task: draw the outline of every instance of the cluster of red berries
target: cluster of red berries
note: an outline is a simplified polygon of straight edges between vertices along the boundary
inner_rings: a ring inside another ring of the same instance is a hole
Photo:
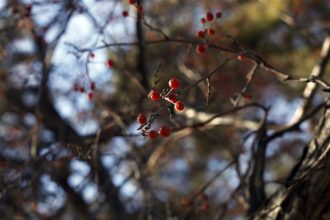
[[[158,132],[154,130],[148,130],[150,126],[148,123],[148,119],[146,115],[142,113],[140,113],[137,118],[137,122],[143,127],[143,134],[149,138],[151,140],[156,140],[159,134],[162,137],[167,137],[169,136],[171,132],[169,128],[168,127],[164,125],[159,128],[158,131]]]
[[[86,92],[86,94],[88,99],[91,100],[93,99],[93,95],[94,91],[96,88],[95,82],[94,81],[90,81],[89,84],[88,89],[78,83],[76,83],[73,85],[73,89],[74,91],[82,94]],[[114,66],[114,62],[110,59],[108,59],[105,63],[105,64],[108,68],[112,68]],[[95,54],[93,52],[89,52],[89,60],[93,60],[95,58]],[[85,91],[89,91],[87,92]]]
[[[96,88],[95,82],[91,81],[89,84],[89,89],[91,90],[86,93],[88,99],[91,100],[93,99],[93,92]],[[78,92],[82,94],[88,89],[86,89],[78,83],[75,83],[73,87],[73,90],[76,92]]]
[[[160,93],[156,90],[151,90],[148,95],[151,101],[158,101],[162,99],[174,105],[175,110],[179,111],[183,111],[185,107],[184,103],[181,101],[177,101],[178,93],[175,91],[180,88],[181,84],[180,80],[175,77],[173,77],[168,81],[169,88],[165,89],[164,89],[162,93]],[[142,127],[142,134],[146,136],[151,140],[155,140],[158,136],[159,135],[163,137],[167,137],[169,136],[171,132],[169,128],[168,127],[164,125],[159,128],[158,132],[154,130],[149,130],[151,124],[154,119],[155,115],[152,115],[148,118],[145,114],[141,113],[137,116],[137,121],[140,125],[140,130]]]
[[[105,64],[108,68],[112,68],[114,65],[114,64],[113,60],[109,59],[105,62]],[[92,60],[95,58],[95,54],[92,52],[90,52],[89,55],[89,59]]]
[[[219,19],[222,17],[222,13],[221,12],[217,12],[214,16],[213,13],[209,12],[207,12],[205,16],[206,17],[201,18],[201,22],[203,26],[203,30],[198,31],[197,33],[197,37],[201,38],[205,38],[208,35],[212,36],[216,34],[216,32],[214,29],[210,28],[205,28],[206,23],[214,20],[214,17],[217,19]],[[196,52],[199,54],[203,54],[206,50],[207,49],[207,45],[205,44],[198,44],[196,48]]]
[[[168,91],[163,92],[162,94],[155,90],[151,90],[149,94],[149,98],[153,101],[157,101],[161,99],[162,98],[167,101],[173,104],[174,104],[174,106],[177,111],[181,111],[184,110],[184,104],[182,101],[178,101],[177,98],[177,93],[174,91],[180,88],[181,84],[180,80],[174,77],[170,79],[168,83],[170,90]]]

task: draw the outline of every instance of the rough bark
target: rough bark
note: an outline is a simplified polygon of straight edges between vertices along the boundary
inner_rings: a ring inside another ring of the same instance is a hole
[[[306,147],[305,151],[300,162],[294,170],[286,187],[284,187],[275,195],[268,200],[267,204],[253,216],[249,219],[260,220],[289,220],[287,219],[311,220],[315,219],[320,220],[326,220],[330,219],[330,109],[328,108],[323,113],[315,132],[314,136]],[[330,103],[328,100],[328,106]]]

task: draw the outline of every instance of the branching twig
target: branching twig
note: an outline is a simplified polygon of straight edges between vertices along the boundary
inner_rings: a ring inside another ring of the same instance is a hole
[[[300,118],[299,121],[296,122],[282,129],[277,131],[271,135],[267,137],[267,142],[269,142],[276,138],[277,138],[287,133],[292,131],[296,131],[299,130],[299,126],[304,122],[312,117],[319,111],[324,107],[327,105],[325,103],[321,103],[311,111]]]
[[[235,97],[231,98],[231,100],[234,106],[238,106],[242,97],[246,92],[251,84],[255,74],[257,71],[259,65],[257,64],[255,64],[249,72],[246,77],[247,80],[243,88],[242,89]]]
[[[290,123],[291,124],[292,124],[300,120],[300,118],[304,115],[305,111],[309,108],[312,100],[316,91],[318,86],[316,85],[319,85],[324,88],[327,92],[330,92],[330,84],[325,81],[321,79],[320,79],[324,74],[326,66],[330,57],[330,36],[327,36],[324,41],[322,47],[320,60],[318,64],[314,66],[309,78],[305,78],[304,81],[307,82],[306,86],[303,93],[303,98],[304,98],[302,106],[296,110],[294,114]],[[308,83],[309,81],[313,83]]]

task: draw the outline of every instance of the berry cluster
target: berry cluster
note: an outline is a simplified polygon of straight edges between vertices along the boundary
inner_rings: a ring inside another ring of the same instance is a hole
[[[114,67],[114,63],[113,60],[109,59],[105,62],[104,61],[105,67],[106,65],[109,69],[110,68]],[[92,52],[90,52],[89,55],[89,60],[90,62],[94,60],[95,56],[96,55]],[[93,63],[97,63],[99,62],[95,62]]]
[[[152,130],[150,130],[151,122],[156,118],[154,117],[156,116],[152,115],[148,118],[144,113],[140,113],[137,117],[137,121],[140,125],[142,129],[142,133],[143,135],[148,137],[151,140],[156,140],[159,135],[162,137],[167,137],[169,136],[171,132],[169,128],[168,127],[164,125],[159,128],[158,131]]]
[[[178,95],[177,90],[181,87],[181,83],[180,80],[175,77],[172,77],[168,82],[169,88],[164,89],[161,93],[156,90],[151,90],[148,95],[149,99],[154,102],[162,100],[164,100],[169,103],[173,105],[176,111],[183,111],[185,107],[184,103],[181,101],[177,101]],[[140,113],[137,117],[137,121],[140,125],[140,129],[142,130],[142,135],[147,136],[150,140],[154,140],[159,136],[163,137],[167,137],[171,134],[171,130],[166,126],[165,125],[161,126],[158,130],[158,132],[154,130],[150,130],[151,124],[159,115],[157,114],[153,114],[148,117],[143,113]]]
[[[175,109],[178,111],[183,111],[184,109],[184,104],[182,101],[178,101],[177,98],[177,93],[174,91],[180,88],[181,84],[180,80],[174,77],[170,79],[168,83],[169,87],[169,89],[166,89],[161,93],[155,90],[151,90],[149,93],[149,98],[153,101],[158,101],[161,99],[163,99],[174,105]]]
[[[94,81],[92,81],[86,72],[89,83],[89,84],[85,86],[80,84],[81,83],[76,83],[73,85],[73,89],[74,91],[79,93],[82,94],[86,92],[87,98],[90,100],[92,100],[94,95],[94,91],[96,90],[96,85]],[[88,57],[88,62],[97,63],[99,63],[94,61],[95,55],[93,52],[89,52]],[[114,66],[114,62],[110,59],[103,63],[109,68],[115,67]]]
[[[91,100],[93,99],[93,93],[96,88],[95,82],[94,81],[90,81],[89,85],[89,90],[86,94],[88,99]],[[78,83],[75,83],[73,87],[73,90],[76,92],[78,92],[82,94],[86,92],[88,89],[84,89],[86,88]]]
[[[209,23],[209,24],[216,19],[220,19],[222,17],[222,13],[221,12],[217,12],[214,17],[213,13],[209,12],[207,12],[205,16],[206,17],[201,18],[201,20],[200,20],[203,26],[203,30],[199,30],[197,33],[197,37],[201,38],[203,39],[207,37],[207,35],[212,36],[216,34],[216,31],[210,27],[208,28],[206,28],[207,23]],[[197,45],[196,50],[196,51],[198,54],[202,54],[206,51],[207,47],[207,45],[208,44],[205,43]]]

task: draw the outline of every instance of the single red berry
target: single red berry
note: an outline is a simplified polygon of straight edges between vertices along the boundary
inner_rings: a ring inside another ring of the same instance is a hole
[[[214,35],[215,34],[215,30],[210,28],[207,30],[207,33],[210,35]]]
[[[206,50],[206,46],[204,45],[198,45],[196,48],[196,52],[200,54],[204,53]]]
[[[180,80],[174,77],[173,77],[169,80],[168,84],[171,89],[178,89],[181,85],[181,84]]]
[[[135,4],[136,2],[136,0],[129,0],[130,5],[131,4]]]
[[[75,92],[79,92],[80,90],[80,85],[77,83],[76,83],[73,85],[73,89]]]
[[[216,18],[219,19],[222,17],[222,13],[221,12],[217,12],[216,14]]]
[[[244,55],[238,55],[237,58],[239,61],[244,61],[245,59]]]
[[[208,21],[212,21],[214,18],[213,14],[211,12],[207,12],[206,17],[207,22]]]
[[[127,11],[123,11],[122,14],[123,17],[127,17],[128,16],[128,12]]]
[[[95,86],[96,88],[95,83],[96,82],[91,81],[93,82],[90,82],[90,88],[91,90],[95,90]]]
[[[202,210],[206,211],[210,209],[210,205],[207,203],[202,206]]]
[[[140,14],[140,17],[143,13],[143,8],[140,4],[137,8],[137,12],[139,16]]]
[[[198,31],[197,34],[198,37],[203,38],[205,37],[205,32],[203,31]]]
[[[79,91],[80,93],[84,93],[85,91],[86,90],[82,87],[79,87]]]
[[[110,60],[107,60],[106,64],[108,68],[112,68],[114,65],[113,61],[109,59]]]
[[[158,101],[160,99],[160,95],[159,92],[155,91],[156,90],[151,90],[149,94],[149,98],[153,101]]]
[[[89,57],[91,59],[93,59],[95,56],[96,55],[92,52],[90,52]]]
[[[158,137],[158,133],[154,130],[150,130],[148,133],[148,137],[150,140],[154,140]]]
[[[169,128],[167,126],[164,126],[160,127],[158,132],[160,136],[164,137],[168,137],[170,134],[171,133]]]
[[[88,92],[87,95],[88,99],[91,100],[93,99],[93,93],[92,92]]]
[[[172,103],[175,103],[177,100],[177,98],[175,94],[172,93],[167,96],[167,100]]]
[[[201,18],[201,20],[200,20],[203,25],[206,23],[206,19],[205,18]]]
[[[179,101],[175,102],[175,108],[177,111],[181,111],[184,110],[184,106],[185,107],[183,102],[182,101]]]
[[[252,99],[252,95],[246,94],[242,96],[244,97],[244,99],[248,100],[246,101],[251,101]]]
[[[147,116],[145,114],[141,113],[137,116],[137,122],[141,125],[145,124],[147,121]]]

